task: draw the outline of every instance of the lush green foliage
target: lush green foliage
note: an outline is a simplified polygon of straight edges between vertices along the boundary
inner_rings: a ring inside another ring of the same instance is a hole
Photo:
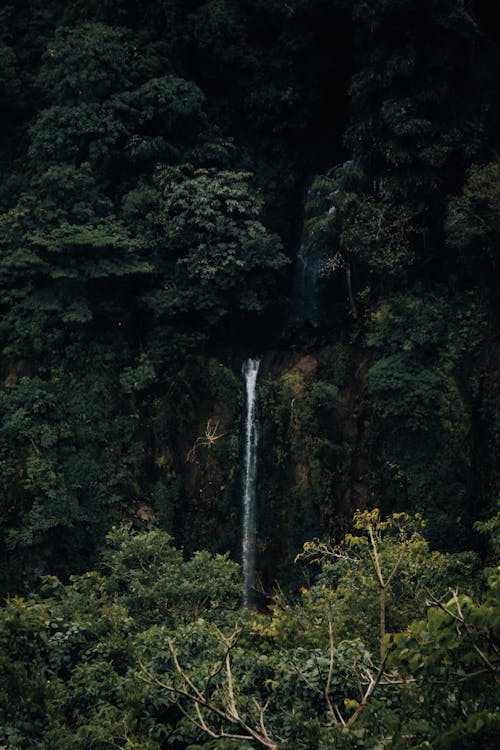
[[[498,675],[498,518],[491,514],[500,489],[496,263],[500,214],[497,73],[500,61],[500,18],[497,0],[105,0],[17,0],[0,8],[0,102],[2,113],[0,207],[0,595],[8,598],[0,616],[0,748],[65,750],[71,748],[288,748],[487,748],[498,729],[494,688]],[[251,351],[263,354],[258,386],[260,428],[257,560],[263,588],[303,589],[298,602],[276,594],[269,615],[239,611],[239,573],[225,552],[239,559],[243,390],[239,366]],[[301,263],[317,271],[317,321],[294,317],[292,266],[302,241]],[[344,539],[338,546],[308,541],[301,568],[290,563],[305,541],[334,534]],[[354,508],[373,508],[381,497],[388,521],[376,511],[358,512],[351,535],[345,535]],[[484,574],[476,554],[491,558]]]
[[[112,530],[99,570],[73,578],[67,586],[48,576],[39,596],[8,601],[0,618],[0,641],[6,653],[1,662],[0,739],[11,748],[76,748],[137,745],[153,750],[160,747],[295,748],[396,748],[477,746],[492,736],[497,726],[494,684],[498,669],[498,575],[491,569],[482,583],[474,556],[432,554],[421,534],[422,522],[400,513],[385,520],[376,511],[356,513],[353,531],[337,546],[308,542],[301,556],[308,563],[319,563],[321,572],[296,603],[277,597],[268,615],[239,610],[239,579],[237,566],[224,557],[201,552],[186,561],[163,532],[132,533],[126,528]],[[380,600],[383,592],[386,617],[381,631]]]
[[[374,407],[383,417],[380,439],[385,492],[389,498],[392,493],[408,507],[423,511],[430,521],[433,538],[441,544],[453,544],[453,537],[463,529],[469,503],[464,492],[471,469],[471,458],[466,451],[467,437],[470,427],[470,414],[456,374],[466,358],[470,358],[478,348],[485,326],[485,315],[480,300],[459,294],[454,298],[422,293],[386,297],[372,313],[366,342],[376,349],[378,356],[368,372],[368,388],[374,399]]]

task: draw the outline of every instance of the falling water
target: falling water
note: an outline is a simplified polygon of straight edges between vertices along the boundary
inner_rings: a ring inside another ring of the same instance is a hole
[[[344,190],[343,184],[346,175],[355,169],[355,161],[352,159],[332,167],[322,174],[314,176],[306,192],[304,203],[304,216],[301,241],[296,258],[290,308],[284,327],[284,335],[288,336],[308,325],[316,329],[322,324],[321,311],[321,296],[326,277],[340,265],[341,257],[338,248],[338,236],[331,236],[335,226],[335,219],[338,209],[338,194]]]
[[[306,226],[306,221],[304,220],[301,242],[296,258],[294,275],[292,287],[291,306],[285,326],[285,335],[290,333],[308,323],[314,327],[319,326],[319,293],[320,259],[309,252],[308,236]],[[312,195],[311,186],[306,193],[304,204],[306,210]]]
[[[309,323],[316,328],[320,324],[319,305],[319,280],[321,269],[321,259],[313,256],[309,253],[304,240],[301,244],[297,258],[297,262],[295,284],[295,294],[296,304],[295,317],[302,323]]]
[[[243,579],[243,603],[245,607],[251,605],[252,591],[255,580],[256,513],[256,478],[257,462],[258,428],[256,405],[255,401],[257,376],[261,359],[248,358],[243,364],[242,371],[245,380],[246,390],[245,450],[244,456],[243,499],[242,557]]]

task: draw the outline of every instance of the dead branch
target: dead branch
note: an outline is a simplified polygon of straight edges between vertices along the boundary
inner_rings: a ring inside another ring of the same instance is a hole
[[[194,463],[196,459],[196,452],[199,447],[211,447],[221,438],[228,434],[227,432],[223,433],[218,433],[219,425],[219,419],[213,424],[212,419],[208,419],[205,429],[204,435],[197,437],[192,447],[188,452],[185,459],[190,463]]]
[[[312,562],[320,562],[323,558],[332,559],[338,559],[347,560],[351,562],[356,562],[356,559],[347,554],[340,545],[332,545],[328,543],[315,540],[305,543],[303,547],[303,551],[298,554],[295,559],[295,562],[302,560],[309,560]]]
[[[386,653],[380,665],[376,675],[373,677],[368,671],[367,673],[369,677],[369,683],[362,700],[356,710],[347,722],[346,729],[349,729],[358,719],[374,695],[376,689],[379,684],[384,673],[385,664],[387,659],[387,653]]]
[[[231,653],[237,641],[238,634],[236,630],[228,637],[216,628],[218,637],[224,646],[224,654],[211,671],[204,683],[203,687],[198,687],[180,663],[178,654],[172,642],[168,642],[170,652],[177,676],[180,680],[180,684],[174,681],[170,683],[162,680],[139,660],[139,666],[142,673],[140,679],[167,692],[170,700],[193,726],[214,739],[234,739],[254,741],[271,750],[277,750],[279,742],[271,737],[265,725],[265,714],[269,702],[262,706],[255,700],[253,701],[258,713],[257,723],[248,721],[241,715],[237,702],[231,659]],[[222,673],[224,674],[224,687],[218,701],[209,690],[211,682]],[[220,724],[216,728],[210,720],[210,716],[219,720]],[[229,729],[223,724],[234,726],[235,730]],[[190,711],[189,707],[194,708],[194,714]]]

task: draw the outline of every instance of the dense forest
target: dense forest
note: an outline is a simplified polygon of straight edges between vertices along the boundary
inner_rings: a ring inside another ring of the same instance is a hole
[[[3,114],[0,144],[0,750],[276,750],[493,749],[500,730],[497,696],[500,666],[499,364],[496,261],[500,239],[500,7],[497,0],[9,0],[0,9],[0,100]],[[256,362],[254,527],[247,539],[254,556],[250,600],[242,594],[242,541],[246,398],[242,362]]]

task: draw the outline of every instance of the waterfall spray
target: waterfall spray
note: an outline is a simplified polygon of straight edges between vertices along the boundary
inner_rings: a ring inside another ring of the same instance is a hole
[[[256,482],[258,435],[258,426],[256,404],[256,385],[260,359],[249,358],[243,363],[242,372],[245,380],[246,392],[245,446],[244,453],[243,498],[242,547],[243,593],[243,605],[247,608],[251,603],[252,591],[255,581],[256,514]]]

